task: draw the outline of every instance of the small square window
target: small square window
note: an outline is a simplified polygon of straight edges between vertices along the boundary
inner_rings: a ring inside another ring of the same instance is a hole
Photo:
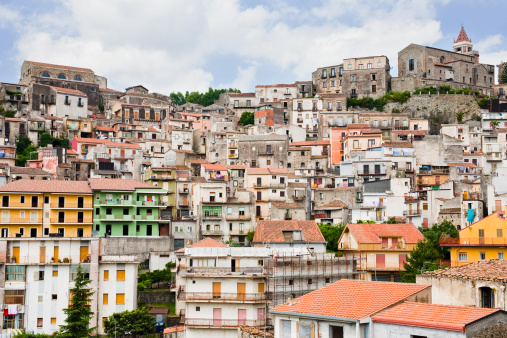
[[[200,310],[200,306],[196,306],[196,312],[199,312]]]
[[[52,300],[57,300],[57,294],[52,294]]]

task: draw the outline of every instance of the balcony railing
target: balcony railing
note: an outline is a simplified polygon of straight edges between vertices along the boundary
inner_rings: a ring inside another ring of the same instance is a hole
[[[374,170],[372,171],[358,171],[358,175],[366,176],[377,175],[386,175],[387,173],[387,171],[385,170]]]
[[[180,270],[179,273],[184,274],[224,274],[228,273],[247,274],[269,274],[272,270],[262,267],[242,267],[238,268],[228,267],[188,267]]]
[[[42,208],[42,203],[40,202],[36,203],[28,202],[23,203],[17,202],[13,202],[9,201],[8,203],[2,203],[1,206],[3,208],[25,208],[29,209],[34,208]]]
[[[268,318],[264,319],[252,320],[248,319],[205,319],[185,318],[185,325],[192,327],[217,327],[224,328],[228,327],[231,328],[235,328],[239,325],[250,326],[265,326],[263,325],[272,326],[271,322]]]
[[[91,203],[61,203],[55,202],[57,203],[51,203],[51,208],[56,208],[54,209],[63,208],[82,208],[84,209],[89,208],[93,208],[93,204]]]
[[[176,176],[168,175],[164,175],[156,176],[158,175],[154,175],[150,177],[152,178],[148,178],[148,180],[175,180],[176,178]]]
[[[9,153],[3,152],[5,153],[0,153],[0,158],[13,158],[13,159],[17,158],[17,155],[14,153]]]
[[[1,221],[2,224],[33,224],[42,223],[42,217],[33,218],[31,217],[19,218],[12,217],[8,218],[2,218]]]
[[[209,301],[213,300],[218,301],[263,301],[270,300],[269,294],[265,292],[253,293],[232,293],[210,292],[187,292],[183,291],[178,293],[178,300],[182,300],[197,301],[201,300],[204,301]]]
[[[274,150],[269,150],[265,149],[267,150],[260,150],[258,151],[258,155],[263,155],[267,156],[270,155],[274,155]]]
[[[223,215],[219,214],[206,214],[202,216],[203,219],[216,220],[218,220],[223,218]]]
[[[50,221],[52,223],[75,224],[80,223],[86,224],[89,223],[93,223],[93,219],[91,218],[78,218],[74,217],[70,218],[71,217],[66,217],[64,218],[51,218]]]
[[[439,241],[440,245],[445,246],[507,246],[507,238],[501,237],[484,237],[482,238],[477,237],[473,238],[441,238]]]
[[[243,215],[237,214],[226,214],[226,220],[247,220],[251,219],[251,218],[250,214],[241,214]]]
[[[283,189],[286,187],[286,183],[272,182],[261,182],[260,184],[256,183],[253,183],[253,187],[256,188],[264,188],[279,189]]]
[[[189,207],[189,202],[187,201],[178,201],[178,206],[183,207]]]
[[[403,216],[420,216],[422,211],[420,209],[416,209],[414,210],[404,210],[403,212]]]
[[[110,206],[115,206],[113,205],[120,206],[129,206],[133,205],[133,201],[131,200],[113,199],[115,200],[107,200],[101,201],[95,204]]]
[[[202,232],[203,236],[219,236],[224,235],[224,232],[221,230],[203,230]]]
[[[181,194],[187,194],[189,193],[189,189],[188,188],[184,188],[182,189],[178,189],[178,193]]]
[[[98,217],[101,219],[113,221],[131,221],[135,219],[135,215],[115,215],[112,214],[108,215],[102,215]]]

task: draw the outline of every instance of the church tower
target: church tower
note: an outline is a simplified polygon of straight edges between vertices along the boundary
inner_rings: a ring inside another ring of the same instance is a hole
[[[472,56],[475,56],[475,62],[479,63],[479,54],[478,52],[473,50],[473,47],[472,40],[468,38],[463,26],[462,26],[459,34],[457,39],[455,40],[454,41],[453,46],[453,50],[454,52]]]

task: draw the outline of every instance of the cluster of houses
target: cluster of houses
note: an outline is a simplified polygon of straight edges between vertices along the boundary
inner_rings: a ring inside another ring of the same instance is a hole
[[[350,58],[337,65],[318,68],[309,80],[290,84],[258,85],[252,93],[224,92],[210,107],[188,102],[177,107],[168,96],[137,85],[122,91],[107,88],[107,78],[95,74],[92,69],[24,61],[18,84],[0,83],[1,114],[0,119],[0,301],[5,311],[0,320],[3,335],[19,331],[50,334],[62,326],[78,264],[83,267],[95,292],[90,301],[95,313],[90,324],[103,334],[105,319],[116,312],[137,309],[137,271],[162,269],[169,260],[176,263],[170,283],[180,326],[167,329],[167,337],[259,337],[481,337],[506,331],[505,290],[507,267],[504,263],[507,195],[505,160],[507,145],[507,84],[495,83],[495,66],[479,63],[479,56],[463,28],[450,51],[412,44],[398,53],[398,77],[391,77],[389,59],[384,56]],[[443,238],[440,245],[451,248],[451,260],[447,269],[422,273],[415,284],[400,284],[404,263],[422,236],[417,227],[427,228],[448,219],[459,229],[459,238]],[[360,108],[354,103],[366,98],[379,99],[391,91],[409,92],[411,109],[392,105],[381,111]],[[345,228],[331,254],[318,224],[339,225]],[[21,157],[15,146],[23,136],[37,146],[50,135],[54,141]],[[253,124],[243,125],[238,121],[245,111],[254,115]],[[441,87],[460,94],[420,90]],[[453,114],[464,106],[468,114]],[[440,102],[450,102],[446,108],[438,108]]]

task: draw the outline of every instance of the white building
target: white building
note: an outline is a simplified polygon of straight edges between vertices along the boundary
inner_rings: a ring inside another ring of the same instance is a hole
[[[62,118],[66,117],[72,119],[86,118],[88,115],[88,99],[86,94],[78,90],[56,87],[51,87],[56,93],[56,98],[52,96],[52,97],[47,99],[53,104],[48,106],[48,116],[56,116]]]
[[[50,334],[58,330],[60,325],[64,325],[66,316],[62,310],[68,307],[71,295],[69,290],[73,288],[78,264],[81,264],[86,277],[90,279],[90,288],[94,293],[90,300],[91,309],[94,313],[89,325],[97,328],[99,334],[103,333],[103,320],[116,312],[137,309],[137,264],[131,256],[113,257],[102,256],[99,260],[99,238],[57,238],[57,239],[25,238],[12,238],[0,242],[0,259],[3,278],[1,282],[5,288],[0,291],[0,303],[13,305],[17,313],[2,316],[3,328],[1,333],[11,333],[15,329]]]

